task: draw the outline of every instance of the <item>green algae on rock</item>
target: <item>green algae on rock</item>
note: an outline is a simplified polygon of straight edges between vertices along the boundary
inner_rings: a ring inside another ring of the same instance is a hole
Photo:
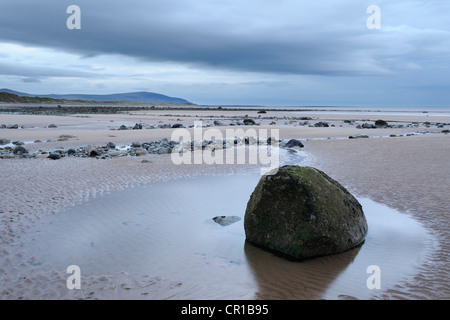
[[[313,257],[343,252],[362,243],[368,230],[367,222],[360,204],[352,194],[336,181],[320,170],[310,167],[286,165],[263,176],[258,183],[247,204],[244,221],[244,227],[247,241],[294,260],[301,260]]]

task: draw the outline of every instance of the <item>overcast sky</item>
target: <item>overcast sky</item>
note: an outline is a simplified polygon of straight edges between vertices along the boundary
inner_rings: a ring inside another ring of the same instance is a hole
[[[323,0],[311,1],[289,0],[130,0],[124,1],[98,0],[0,0],[0,87],[36,94],[59,93],[80,93],[103,94],[140,91],[150,91],[186,99],[197,104],[220,104],[346,106],[450,106],[450,1],[444,0]],[[77,5],[81,10],[81,29],[68,29],[66,23],[71,14],[65,12],[70,5]],[[371,5],[379,6],[381,14],[381,29],[369,29],[366,22],[371,16],[366,9]]]

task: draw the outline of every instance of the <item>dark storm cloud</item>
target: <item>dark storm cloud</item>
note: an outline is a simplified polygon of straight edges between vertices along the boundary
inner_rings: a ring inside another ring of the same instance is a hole
[[[84,0],[66,1],[2,0],[0,7],[0,40],[56,48],[88,57],[113,53],[135,57],[150,61],[171,61],[206,67],[216,67],[234,70],[299,74],[346,75],[380,74],[386,72],[383,60],[367,54],[367,50],[374,46],[365,36],[369,33],[366,27],[366,6],[357,1],[347,0],[331,6],[328,0],[320,5],[306,4],[302,1],[184,1],[179,0],[155,1],[88,1]],[[75,2],[81,9],[81,30],[67,30],[66,21],[69,16],[66,12],[67,7]]]
[[[10,52],[0,52],[0,57],[8,57],[8,62],[0,66],[0,75],[17,75],[26,79],[41,79],[47,77],[108,77],[89,58],[106,54],[130,57],[142,62],[142,71],[150,67],[144,62],[172,62],[190,67],[196,72],[213,76],[223,71],[254,72],[261,73],[263,81],[279,81],[278,74],[311,75],[320,77],[309,77],[318,84],[317,98],[323,102],[325,92],[329,92],[329,100],[345,99],[346,104],[356,94],[363,99],[373,99],[373,89],[388,102],[394,97],[398,103],[421,103],[417,98],[422,91],[422,101],[429,101],[431,91],[436,102],[447,103],[450,95],[442,86],[448,86],[450,77],[450,34],[448,20],[450,1],[416,0],[376,1],[346,0],[326,0],[316,1],[284,0],[275,1],[261,0],[166,0],[162,1],[60,0],[0,0],[0,42],[10,42],[48,48],[71,53],[75,61],[67,61],[65,65],[84,64],[83,69],[63,68],[59,65],[49,69],[32,63],[19,65]],[[366,23],[368,16],[366,8],[378,1],[382,11],[380,30],[368,30]],[[77,4],[81,9],[81,30],[67,30],[67,6]],[[121,77],[121,72],[112,65],[106,69],[114,76]],[[298,100],[298,86],[292,84],[292,101]],[[404,90],[405,83],[414,84],[418,89]],[[172,84],[178,81],[177,76],[170,76]],[[304,88],[303,93],[307,94],[311,88]],[[436,90],[420,89],[425,86]],[[163,69],[170,64],[160,64]],[[218,78],[212,82],[223,82]]]

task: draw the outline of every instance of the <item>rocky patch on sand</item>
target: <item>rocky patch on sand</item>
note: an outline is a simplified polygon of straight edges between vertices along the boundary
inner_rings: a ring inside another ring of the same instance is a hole
[[[134,157],[144,156],[148,154],[170,154],[176,151],[180,153],[201,150],[215,151],[216,150],[242,146],[279,146],[283,148],[303,148],[304,146],[298,139],[286,139],[278,140],[273,137],[262,139],[247,136],[245,137],[235,137],[232,139],[217,139],[198,141],[193,140],[184,142],[176,141],[172,141],[165,138],[159,140],[140,143],[136,141],[128,145],[124,145],[118,146],[114,143],[110,141],[104,145],[89,145],[80,147],[68,148],[59,147],[53,150],[39,150],[30,154],[24,146],[11,146],[10,140],[1,138],[0,142],[4,144],[0,146],[0,159],[17,158],[48,158],[54,160],[58,160],[65,157],[94,158],[99,159],[106,159],[129,156]],[[61,141],[65,141],[74,136],[64,136]]]

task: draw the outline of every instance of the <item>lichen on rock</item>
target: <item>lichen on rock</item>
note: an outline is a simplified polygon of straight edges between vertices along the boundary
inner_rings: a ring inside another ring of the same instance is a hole
[[[341,185],[320,170],[310,167],[288,165],[277,169],[261,178],[247,204],[244,221],[244,227],[247,241],[294,260],[301,260],[312,257],[337,253],[345,251],[362,243],[368,230],[367,222],[360,204],[354,196]]]

